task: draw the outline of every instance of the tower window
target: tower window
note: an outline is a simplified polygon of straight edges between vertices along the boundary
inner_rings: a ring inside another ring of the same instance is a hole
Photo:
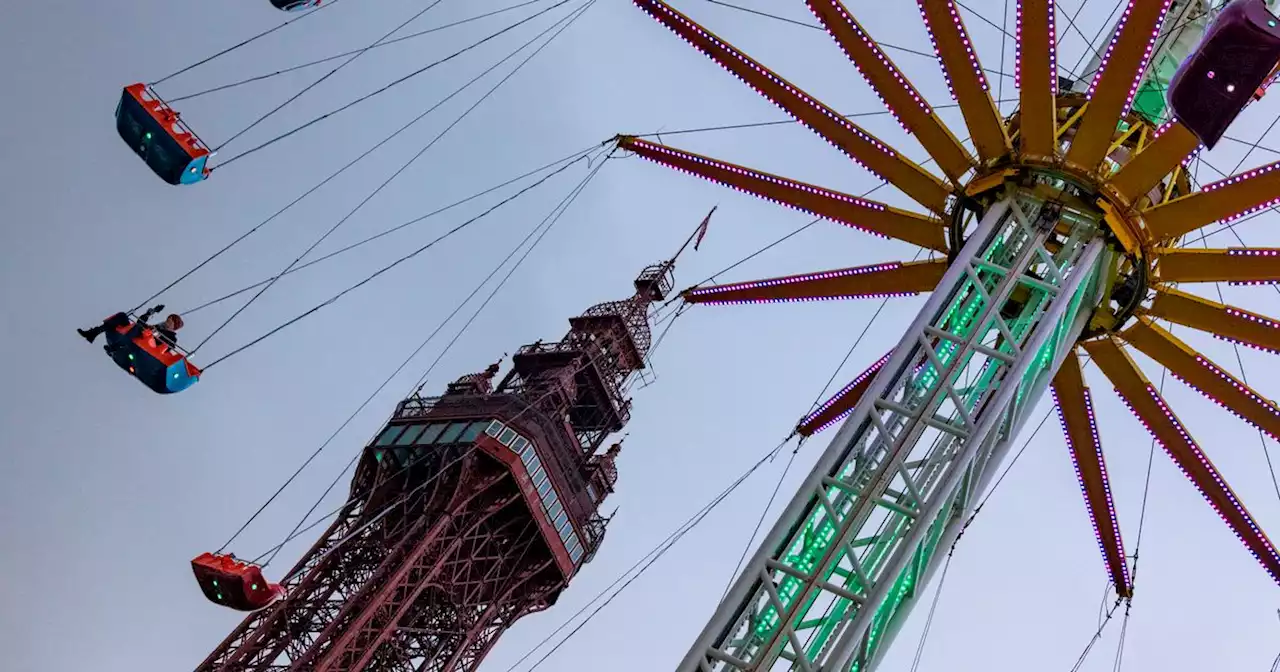
[[[395,442],[395,446],[404,446],[413,444],[427,427],[426,423],[408,426]]]
[[[500,443],[506,446],[510,447],[517,437],[517,433],[508,427],[502,433],[499,438]]]
[[[421,445],[429,445],[435,442],[440,435],[447,427],[447,423],[434,423],[429,425],[426,429],[418,438],[417,443]]]
[[[480,422],[474,422],[467,426],[466,430],[462,432],[458,439],[458,442],[465,443],[473,442],[480,434],[485,427],[486,423],[482,421]]]
[[[437,443],[454,443],[468,423],[462,422],[453,422],[448,427],[440,437]]]
[[[401,433],[404,428],[403,425],[387,426],[375,442],[375,445],[383,446],[388,445]]]
[[[495,420],[491,420],[485,431],[485,433],[492,437],[498,437],[504,426],[501,422]]]

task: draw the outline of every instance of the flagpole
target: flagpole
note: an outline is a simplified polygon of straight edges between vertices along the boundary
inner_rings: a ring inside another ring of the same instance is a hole
[[[717,210],[718,204],[713,207],[690,235],[672,258],[666,264],[668,269],[673,266],[678,258],[699,235],[699,233],[704,232],[712,214]]]

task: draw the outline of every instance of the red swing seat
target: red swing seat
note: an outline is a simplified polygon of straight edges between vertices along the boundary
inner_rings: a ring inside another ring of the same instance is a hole
[[[228,554],[205,552],[191,561],[193,571],[202,591],[211,602],[237,610],[251,612],[268,606],[283,596],[285,590],[280,585],[266,582],[260,567],[252,563],[241,561]]]

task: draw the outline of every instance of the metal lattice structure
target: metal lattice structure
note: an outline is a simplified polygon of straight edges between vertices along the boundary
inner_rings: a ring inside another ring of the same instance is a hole
[[[246,618],[198,668],[202,672],[408,670],[423,672],[474,671],[503,632],[522,616],[549,608],[602,542],[607,522],[597,511],[616,483],[618,443],[601,452],[609,435],[626,425],[630,403],[622,388],[643,367],[650,344],[649,308],[670,291],[673,261],[646,269],[636,280],[637,294],[627,300],[601,304],[570,320],[571,330],[557,343],[524,345],[513,358],[512,370],[494,387],[498,366],[458,379],[438,398],[411,397],[400,402],[388,423],[363,450],[345,509],[281,582],[286,590],[283,600]]]
[[[1215,222],[1230,221],[1280,202],[1280,163],[1263,166],[1196,189],[1185,167],[1200,145],[1193,132],[1169,114],[1160,94],[1210,18],[1211,6],[1199,0],[1129,0],[1086,82],[1058,77],[1054,0],[1017,1],[1017,112],[1006,118],[1000,114],[959,8],[953,0],[916,0],[952,96],[961,110],[972,147],[958,138],[840,0],[804,0],[815,17],[900,123],[926,150],[941,174],[932,173],[662,0],[634,0],[638,7],[853,160],[919,205],[918,213],[627,135],[617,143],[638,156],[865,232],[923,247],[931,256],[919,262],[893,262],[689,289],[682,294],[689,304],[734,304],[898,296],[933,292],[896,347],[800,423],[796,431],[804,435],[844,422],[678,667],[681,672],[858,672],[876,667],[1037,401],[1052,390],[1107,572],[1119,597],[1131,597],[1133,588],[1080,353],[1086,351],[1126,404],[1270,575],[1280,582],[1280,554],[1129,353],[1141,351],[1190,386],[1273,437],[1280,437],[1280,408],[1160,326],[1162,320],[1270,352],[1280,352],[1280,321],[1188,293],[1178,285],[1209,282],[1280,283],[1280,248],[1182,249],[1180,238]]]

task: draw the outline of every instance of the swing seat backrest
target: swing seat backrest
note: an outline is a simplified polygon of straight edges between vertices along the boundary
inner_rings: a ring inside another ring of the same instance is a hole
[[[217,604],[241,611],[255,611],[268,606],[283,595],[283,590],[279,585],[268,583],[263,576],[260,567],[254,564],[240,561],[223,554],[204,553],[192,560],[192,568],[198,583],[206,598]]]
[[[154,331],[149,328],[142,329],[140,334],[132,338],[129,337],[133,324],[106,333],[109,347],[113,350],[112,359],[122,369],[137,379],[153,391],[160,394],[169,394],[183,391],[198,382],[202,371],[189,362],[184,354],[171,348],[156,337]]]

